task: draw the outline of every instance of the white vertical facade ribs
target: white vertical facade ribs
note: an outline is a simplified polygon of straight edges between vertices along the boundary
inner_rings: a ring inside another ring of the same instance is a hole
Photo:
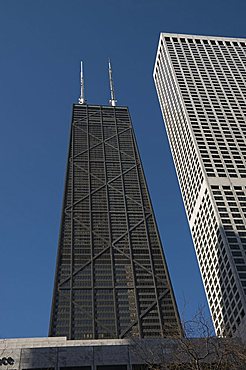
[[[194,243],[199,265],[216,332],[219,335],[240,336],[245,337],[246,329],[246,153],[246,39],[173,34],[161,33],[153,75],[175,165],[185,207]]]

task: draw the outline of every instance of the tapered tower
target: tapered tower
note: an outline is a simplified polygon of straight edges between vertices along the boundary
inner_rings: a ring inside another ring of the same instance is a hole
[[[146,184],[129,113],[127,107],[74,104],[73,110],[67,169],[57,262],[49,336],[65,336],[69,339],[123,338],[133,336],[142,338],[153,337],[168,337],[181,332],[179,318],[168,272]]]

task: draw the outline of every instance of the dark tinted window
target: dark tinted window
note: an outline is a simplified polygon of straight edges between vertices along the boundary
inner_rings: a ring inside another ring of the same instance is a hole
[[[97,370],[127,370],[127,365],[104,365],[102,366],[97,366]]]

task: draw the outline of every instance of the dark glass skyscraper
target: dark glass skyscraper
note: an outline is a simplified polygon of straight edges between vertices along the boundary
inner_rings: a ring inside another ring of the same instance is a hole
[[[74,104],[62,216],[50,328],[50,336],[65,336],[69,339],[91,339],[137,337],[143,338],[152,337],[168,337],[181,332],[178,313],[147,188],[127,106],[122,107]]]

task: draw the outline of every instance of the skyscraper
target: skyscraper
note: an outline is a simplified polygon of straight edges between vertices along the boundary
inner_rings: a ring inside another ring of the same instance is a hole
[[[110,67],[111,97],[110,106],[92,105],[86,104],[83,95],[83,76],[79,104],[74,104],[73,111],[62,216],[50,327],[50,336],[65,336],[69,339],[82,339],[123,338],[133,336],[142,338],[155,337],[168,337],[181,332],[177,309],[147,188],[130,118],[128,107],[116,107]]]
[[[210,308],[217,334],[222,335],[246,335],[246,155],[246,39],[169,34],[161,33],[154,71],[154,79],[165,123],[184,203]]]

